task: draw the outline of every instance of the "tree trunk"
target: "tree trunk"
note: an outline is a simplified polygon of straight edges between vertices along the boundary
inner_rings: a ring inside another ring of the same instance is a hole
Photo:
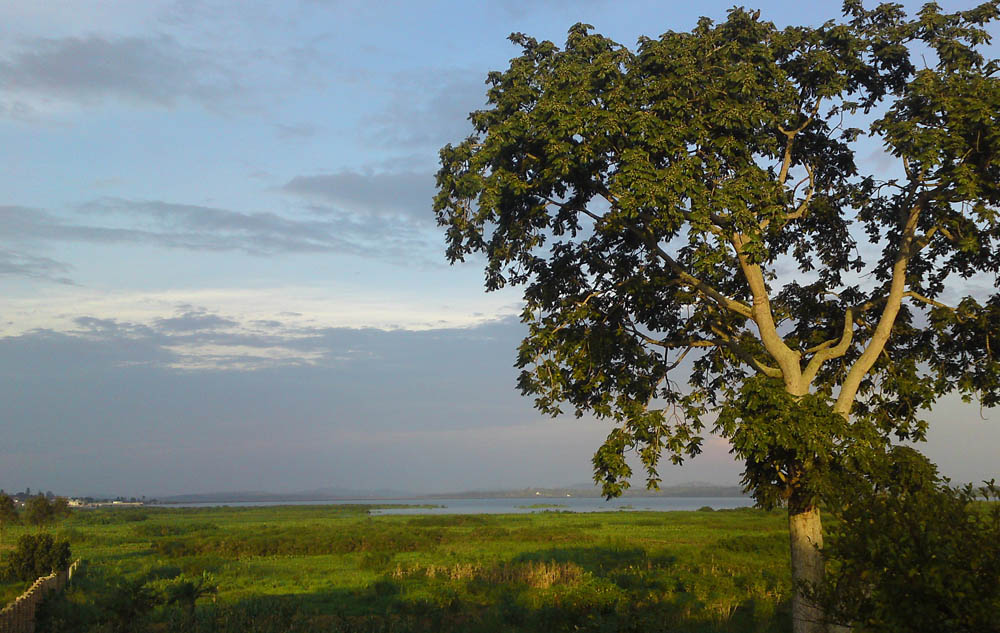
[[[793,633],[822,633],[826,630],[822,610],[804,598],[798,585],[803,582],[816,585],[823,581],[824,565],[820,550],[823,544],[820,510],[817,506],[789,502],[789,524],[792,578],[796,585],[792,600]]]

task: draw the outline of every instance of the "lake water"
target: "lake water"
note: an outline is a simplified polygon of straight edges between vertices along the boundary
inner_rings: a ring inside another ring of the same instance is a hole
[[[434,515],[453,514],[513,514],[550,511],[579,512],[636,511],[692,511],[707,506],[717,510],[753,506],[753,500],[749,497],[638,497],[613,499],[572,497],[564,498],[540,497],[519,498],[404,499],[300,501],[249,502],[169,504],[165,507],[208,507],[223,506],[240,507],[293,505],[396,504],[441,506],[432,508],[422,507],[379,509],[372,510],[372,515],[408,514]]]

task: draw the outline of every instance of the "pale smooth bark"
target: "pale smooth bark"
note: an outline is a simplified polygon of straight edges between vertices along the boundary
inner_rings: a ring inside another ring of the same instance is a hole
[[[804,582],[815,585],[821,584],[824,576],[824,564],[821,552],[823,541],[820,512],[817,506],[796,507],[790,503],[789,508],[789,528],[792,576],[794,583]],[[822,633],[826,631],[822,610],[808,601],[797,586],[792,599],[793,633]]]

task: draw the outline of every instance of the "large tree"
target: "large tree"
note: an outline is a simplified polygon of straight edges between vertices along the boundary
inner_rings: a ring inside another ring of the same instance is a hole
[[[951,390],[993,407],[1000,399],[1000,296],[994,290],[1000,282],[1000,63],[984,58],[988,23],[1000,16],[1000,1],[949,15],[930,3],[911,18],[896,4],[867,9],[857,0],[846,1],[843,22],[779,29],[756,13],[734,8],[720,24],[703,17],[692,31],[641,39],[635,52],[579,24],[571,28],[564,48],[517,33],[510,37],[522,50],[506,71],[488,73],[488,107],[470,114],[475,132],[461,143],[442,148],[435,209],[453,262],[477,253],[485,256],[486,288],[523,285],[528,333],[519,350],[520,388],[543,411],[557,416],[564,406],[615,422],[594,458],[595,476],[609,496],[620,494],[632,473],[626,455],[636,451],[652,487],[661,455],[677,463],[698,453],[707,423],[726,436],[745,465],[744,483],[762,505],[787,504],[794,580],[818,583],[822,577],[820,501],[841,474],[864,469],[893,438],[921,439],[927,429],[920,412]],[[822,614],[797,591],[792,604],[796,632],[819,630]]]

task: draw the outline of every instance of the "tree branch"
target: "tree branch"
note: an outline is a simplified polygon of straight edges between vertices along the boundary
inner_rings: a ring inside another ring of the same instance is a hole
[[[769,377],[775,378],[779,378],[783,375],[781,369],[766,364],[753,357],[753,355],[743,348],[728,334],[714,326],[711,329],[720,339],[733,353],[751,367],[760,373]]]
[[[797,134],[804,130],[812,121],[818,111],[821,102],[818,98],[812,110],[812,111],[803,123],[799,127],[792,130],[786,130],[783,126],[779,125],[778,130],[786,136],[787,140],[781,169],[778,178],[778,182],[782,185],[786,181],[792,160],[792,149],[794,138]]]
[[[911,208],[906,218],[896,259],[893,266],[889,293],[881,315],[867,347],[848,372],[833,409],[845,417],[849,416],[861,381],[874,364],[887,342],[900,309],[906,283],[906,270],[914,251],[915,234],[919,217],[924,205],[930,200],[931,192],[925,191]]]
[[[929,298],[911,290],[904,292],[902,296],[915,299],[920,302],[936,307],[948,310],[958,315],[957,309],[953,307],[933,299]]]
[[[760,265],[750,261],[745,251],[746,239],[738,233],[731,236],[730,240],[736,253],[753,298],[751,319],[756,323],[764,347],[781,368],[781,376],[792,393],[801,392],[806,386],[801,384],[801,368],[799,364],[800,353],[788,347],[778,332],[771,308],[766,283]]]
[[[854,325],[854,308],[848,307],[845,311],[843,329],[838,343],[835,339],[827,341],[807,352],[815,352],[803,372],[803,380],[806,385],[810,384],[824,363],[829,360],[845,355],[849,348],[853,339]]]

